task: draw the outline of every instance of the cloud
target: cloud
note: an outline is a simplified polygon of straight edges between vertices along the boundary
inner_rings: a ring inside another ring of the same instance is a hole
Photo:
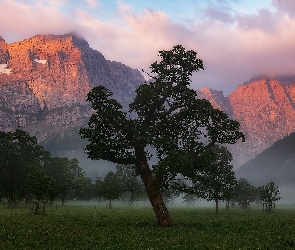
[[[218,8],[210,7],[205,10],[205,15],[209,17],[209,18],[213,20],[217,20],[223,22],[231,23],[235,20],[233,15],[230,12],[231,10],[227,8],[226,9],[222,8]]]
[[[134,68],[148,68],[150,64],[158,59],[157,52],[164,49],[171,49],[174,45],[181,44],[187,49],[194,49],[204,62],[205,70],[194,74],[192,88],[199,89],[206,86],[216,89],[223,90],[227,94],[234,90],[238,84],[248,81],[252,77],[258,75],[278,75],[295,73],[295,47],[293,43],[295,39],[295,21],[287,9],[291,10],[293,1],[285,1],[274,0],[273,4],[277,8],[273,11],[262,9],[253,14],[242,14],[228,8],[217,8],[210,6],[204,12],[207,18],[203,19],[196,18],[183,24],[172,20],[164,12],[147,9],[141,12],[135,12],[133,8],[122,1],[118,2],[118,7],[106,21],[90,14],[83,8],[68,7],[70,15],[61,11],[70,2],[62,4],[53,0],[40,1],[34,5],[12,0],[1,0],[1,9],[0,22],[0,33],[7,41],[18,40],[30,37],[39,33],[44,34],[52,33],[61,34],[75,31],[86,39],[91,47],[101,52],[108,59],[122,62]]]
[[[293,0],[273,0],[272,3],[279,11],[284,12],[288,14],[293,17],[295,17],[295,1]]]
[[[60,2],[52,0],[42,1],[36,3],[36,5],[30,5],[26,3],[14,1],[15,0],[1,0],[1,9],[2,9],[0,17],[0,32],[3,37],[9,42],[33,36],[33,35],[46,33],[59,34],[66,33],[75,29],[76,23],[61,12],[58,6],[60,6]]]
[[[280,26],[279,28],[281,16],[277,15],[270,11],[266,9],[262,9],[257,12],[257,13],[249,15],[250,14],[241,14],[236,17],[236,20],[238,24],[239,28],[247,30],[258,30],[269,33],[274,33],[279,32]]]

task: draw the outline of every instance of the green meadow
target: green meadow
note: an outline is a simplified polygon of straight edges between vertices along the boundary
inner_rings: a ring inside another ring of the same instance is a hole
[[[265,213],[259,208],[240,209],[236,208],[228,210],[220,209],[220,213],[216,216],[214,208],[169,208],[175,225],[167,228],[158,226],[151,207],[114,207],[110,209],[103,206],[80,206],[73,204],[68,204],[64,207],[58,206],[47,207],[45,215],[34,215],[30,213],[28,208],[20,206],[12,209],[2,205],[0,209],[0,249],[73,249],[178,249],[295,249],[295,207],[278,207],[273,213]]]

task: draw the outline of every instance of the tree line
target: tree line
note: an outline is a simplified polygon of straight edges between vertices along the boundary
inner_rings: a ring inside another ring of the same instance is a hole
[[[113,206],[112,201],[120,198],[130,204],[147,198],[145,187],[136,170],[136,166],[117,164],[115,172],[109,171],[104,179],[97,177],[94,183],[91,178],[86,176],[77,159],[70,159],[63,157],[51,157],[50,153],[37,143],[37,139],[25,131],[17,130],[13,132],[0,132],[0,148],[1,152],[0,165],[0,194],[2,199],[7,199],[10,206],[20,201],[30,202],[35,199],[36,203],[35,209],[38,214],[40,201],[52,203],[56,198],[60,198],[63,205],[66,198],[82,200],[105,199],[109,201],[109,207]],[[197,199],[201,198],[216,202],[216,212],[218,212],[218,201],[225,201],[232,206],[236,204],[243,208],[249,207],[250,203],[256,201],[257,203],[266,202],[268,211],[272,209],[272,204],[280,199],[278,187],[272,182],[265,186],[255,187],[246,179],[236,180],[232,167],[229,163],[232,155],[224,148],[217,148],[210,157],[210,161],[196,172],[190,184],[184,178],[162,184],[160,190],[165,204],[172,203],[176,197],[183,195],[183,201],[188,204],[193,204]]]
[[[68,192],[81,186],[86,180],[85,172],[81,168],[77,159],[70,159],[63,157],[52,157],[50,153],[37,143],[36,137],[31,136],[28,132],[21,130],[6,132],[0,131],[0,196],[1,200],[7,200],[10,207],[20,201],[30,202],[36,200],[36,213],[39,209],[39,203],[42,201],[48,201],[52,203],[57,197],[61,198],[63,204]]]

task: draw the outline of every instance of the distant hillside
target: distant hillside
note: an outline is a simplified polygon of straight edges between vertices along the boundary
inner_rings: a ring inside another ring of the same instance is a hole
[[[254,159],[250,160],[246,163],[240,167],[240,169],[236,170],[236,174],[238,178],[247,178],[255,185],[267,184],[270,180],[274,180],[277,185],[282,186],[295,186],[295,133],[293,133],[288,136],[278,141],[258,155]]]

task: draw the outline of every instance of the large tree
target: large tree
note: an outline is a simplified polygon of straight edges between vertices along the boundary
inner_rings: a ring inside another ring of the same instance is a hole
[[[102,198],[103,197],[108,200],[109,200],[109,206],[111,209],[112,205],[112,200],[117,199],[119,198],[123,191],[123,185],[121,181],[117,175],[111,171],[105,176],[105,177],[101,187]]]
[[[137,172],[143,180],[148,196],[159,223],[163,225],[171,225],[172,221],[161,195],[160,188],[162,183],[167,183],[179,175],[189,176],[196,164],[193,163],[196,156],[211,147],[216,143],[227,143],[232,144],[245,136],[239,131],[239,123],[230,119],[224,112],[213,108],[209,101],[197,98],[196,90],[189,89],[191,73],[204,69],[202,60],[197,58],[197,53],[191,50],[187,52],[180,44],[167,51],[159,51],[160,60],[150,65],[152,80],[142,85],[136,90],[137,95],[135,99],[129,106],[128,112],[123,111],[122,105],[112,98],[112,93],[106,88],[102,86],[95,87],[89,92],[87,99],[92,105],[94,112],[89,121],[88,126],[80,129],[81,138],[88,139],[89,143],[86,147],[86,152],[91,159],[101,159],[120,164],[134,164]],[[152,165],[148,162],[155,150],[158,160],[158,164]]]

